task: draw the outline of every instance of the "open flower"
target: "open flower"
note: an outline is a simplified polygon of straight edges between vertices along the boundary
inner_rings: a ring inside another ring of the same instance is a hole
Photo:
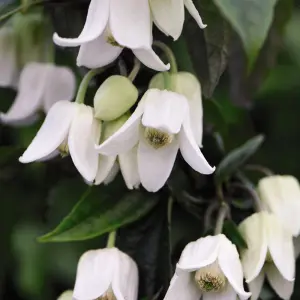
[[[27,149],[18,160],[23,163],[28,163],[48,157],[57,150],[59,150],[64,153],[69,152],[75,166],[84,179],[90,182],[94,180],[96,176],[98,164],[98,155],[94,148],[96,134],[98,133],[100,124],[94,119],[92,108],[83,104],[73,103],[66,101],[59,101],[51,107],[42,126],[33,140]]]
[[[21,73],[17,96],[13,104],[7,113],[0,113],[0,119],[3,123],[19,125],[20,124],[26,124],[31,122],[36,119],[38,111],[42,110],[47,113],[53,104],[58,101],[63,100],[71,101],[74,96],[75,88],[76,88],[74,75],[69,68],[56,66],[51,64],[33,63],[29,63],[24,68]]]
[[[112,299],[121,300],[137,300],[138,284],[138,270],[134,261],[126,254],[120,251],[116,248],[108,248],[106,249],[94,250],[86,252],[80,259],[77,270],[76,281],[73,294],[73,298],[77,300],[105,299],[114,300]]]
[[[151,89],[146,92],[135,111],[123,126],[99,146],[95,146],[99,153],[106,155],[117,155],[128,151],[137,145],[138,170],[142,185],[149,191],[156,192],[164,185],[170,174],[174,164],[178,150],[180,149],[182,156],[193,169],[200,173],[206,174],[210,174],[215,170],[208,163],[198,147],[193,135],[190,124],[188,100],[182,95],[168,91],[162,91],[155,89]]]
[[[70,291],[66,291],[61,295],[60,296],[57,300],[72,300],[73,291],[69,290]]]
[[[214,236],[209,236],[201,238],[194,242],[189,243],[182,252],[180,259],[176,266],[175,274],[172,279],[167,293],[164,299],[169,300],[181,299],[190,300],[199,300],[201,296],[205,300],[217,299],[224,300],[236,300],[238,295],[240,299],[248,299],[251,294],[244,291],[243,284],[243,275],[242,268],[236,247],[222,234]]]
[[[114,61],[121,53],[124,47],[130,48],[138,59],[148,67],[160,71],[168,70],[169,66],[164,65],[160,59],[152,49],[152,23],[150,13],[149,5],[147,0],[91,0],[85,25],[79,37],[74,39],[66,38],[62,38],[55,34],[53,38],[55,43],[61,46],[73,47],[80,46],[77,62],[77,66],[85,66],[89,68],[96,68],[104,66]]]
[[[252,300],[258,299],[262,288],[265,276],[267,277],[268,281],[280,298],[285,299],[289,299],[293,291],[295,272],[295,261],[292,236],[282,225],[275,215],[263,211],[254,214],[243,221],[239,226],[240,231],[247,243],[248,248],[242,250],[241,259],[246,280],[249,284],[249,288],[252,293]]]

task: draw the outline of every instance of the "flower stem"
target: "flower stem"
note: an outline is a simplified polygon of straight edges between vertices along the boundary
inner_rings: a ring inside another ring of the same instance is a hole
[[[228,205],[224,202],[222,202],[221,205],[218,215],[216,223],[216,225],[215,229],[214,234],[217,235],[222,233],[223,229],[224,222],[228,213]]]
[[[175,56],[173,52],[167,45],[162,42],[158,41],[154,41],[153,44],[155,46],[156,46],[162,50],[166,55],[169,61],[170,65],[170,73],[177,73],[178,71],[177,64]]]
[[[109,248],[113,248],[115,246],[116,236],[116,231],[111,231],[113,232],[110,232],[108,237],[107,246],[105,247]]]
[[[140,69],[141,65],[140,61],[137,59],[135,59],[134,62],[134,66],[131,72],[128,77],[129,80],[133,82],[138,74]]]
[[[246,165],[245,168],[246,170],[255,171],[259,172],[266,176],[273,176],[274,174],[271,170],[263,166],[259,165]]]

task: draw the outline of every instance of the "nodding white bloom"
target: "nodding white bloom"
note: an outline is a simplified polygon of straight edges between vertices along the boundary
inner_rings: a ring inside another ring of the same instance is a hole
[[[236,300],[238,295],[240,299],[248,299],[252,294],[245,291],[243,285],[243,273],[241,264],[236,246],[231,243],[223,234],[213,236],[209,236],[201,238],[194,242],[189,243],[182,252],[180,259],[176,266],[175,274],[172,279],[167,293],[164,299],[169,300],[181,299],[190,300],[198,300],[202,297],[203,300],[219,299],[222,300]]]
[[[174,40],[177,40],[180,36],[182,32],[185,17],[184,16],[184,8],[185,6],[191,15],[195,20],[200,28],[204,29],[207,25],[203,24],[202,20],[192,0],[149,0],[150,5],[154,22],[159,29],[168,36],[172,36]]]
[[[20,162],[27,163],[46,158],[58,150],[64,154],[69,153],[77,169],[84,179],[90,182],[94,180],[96,176],[98,164],[98,155],[94,148],[95,138],[99,133],[100,123],[94,119],[92,108],[83,104],[73,103],[66,101],[59,101],[51,107],[42,126],[33,140],[27,149],[19,159]]]
[[[215,170],[208,163],[198,147],[193,135],[190,124],[188,100],[182,95],[168,91],[162,91],[155,89],[151,89],[146,92],[135,111],[123,126],[99,146],[96,146],[97,151],[102,154],[111,156],[125,153],[137,145],[137,155],[139,176],[142,184],[148,191],[155,192],[163,186],[170,175],[179,148],[183,157],[190,166],[199,173],[210,174]]]
[[[57,300],[71,300],[73,299],[72,294],[73,296],[73,291],[69,290],[70,291],[66,291],[61,295],[60,296]]]
[[[13,104],[7,113],[0,113],[0,120],[4,123],[17,125],[30,123],[37,118],[37,113],[41,110],[47,113],[53,104],[58,101],[63,100],[71,101],[74,96],[76,85],[75,80],[75,76],[69,68],[56,66],[51,64],[33,63],[28,63],[21,72],[17,96]]]
[[[164,64],[152,49],[152,25],[150,13],[149,4],[147,0],[91,0],[85,25],[79,37],[73,39],[60,37],[55,33],[53,39],[57,45],[71,47],[80,46],[77,62],[77,66],[85,66],[89,68],[96,68],[104,66],[114,61],[121,53],[124,47],[130,48],[138,59],[147,66],[158,71],[164,71],[170,68]]]
[[[138,270],[135,262],[126,254],[115,248],[106,248],[108,249],[92,250],[83,254],[78,264],[76,280],[73,294],[73,298],[76,300],[106,299],[113,300],[122,300],[126,299],[131,300],[136,300],[138,291]]]
[[[286,175],[284,176],[277,175],[263,178],[259,182],[257,190],[263,203],[269,211],[275,214],[282,222],[285,227],[290,230],[293,236],[298,236],[300,232],[300,186],[298,181],[295,177]]]
[[[252,293],[252,300],[258,299],[262,288],[265,276],[267,277],[268,281],[280,298],[285,299],[289,299],[293,291],[295,272],[295,260],[292,236],[282,225],[280,221],[276,216],[265,211],[254,214],[243,221],[239,226],[240,231],[248,245],[248,249],[243,249],[241,253],[241,259],[246,280]]]

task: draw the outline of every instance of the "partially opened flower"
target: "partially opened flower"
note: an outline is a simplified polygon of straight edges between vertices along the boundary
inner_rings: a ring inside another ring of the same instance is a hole
[[[138,270],[134,261],[126,254],[120,251],[116,248],[108,248],[106,249],[95,250],[89,251],[82,255],[78,264],[76,280],[73,294],[73,298],[77,300],[107,299],[112,300],[114,299],[119,300],[137,300],[138,284]]]
[[[137,146],[138,170],[142,185],[149,191],[154,192],[158,190],[164,185],[170,174],[174,164],[179,148],[185,161],[196,171],[205,174],[210,174],[215,170],[208,163],[201,152],[195,140],[191,129],[190,122],[188,100],[182,95],[168,91],[162,91],[155,89],[149,89],[140,102],[136,110],[122,127],[99,146],[96,147],[99,153],[112,156],[124,153]]]
[[[152,23],[150,13],[149,4],[147,0],[100,0],[91,0],[85,25],[79,37],[74,39],[66,38],[62,38],[55,34],[53,38],[55,43],[61,46],[73,47],[80,46],[77,62],[77,66],[85,66],[89,68],[98,68],[106,65],[114,61],[121,53],[124,47],[130,48],[138,59],[144,64],[149,67],[156,70],[161,71],[167,70],[170,67],[164,64],[152,49]]]
[[[189,243],[182,252],[180,259],[176,266],[175,274],[172,279],[167,293],[164,299],[169,300],[185,299],[186,300],[198,300],[202,297],[203,300],[209,300],[213,299],[218,300],[236,300],[238,295],[240,299],[247,299],[252,295],[245,291],[243,285],[243,276],[242,267],[239,259],[239,255],[236,248],[223,234],[213,236],[209,236],[201,238],[194,242]]]
[[[66,291],[61,295],[60,296],[57,300],[71,300],[73,299],[72,294],[73,296],[73,291],[69,290],[70,291]]]
[[[23,163],[28,163],[48,157],[54,152],[58,150],[62,152],[69,152],[75,166],[84,179],[90,182],[94,180],[96,176],[98,164],[98,155],[94,148],[95,138],[99,133],[100,123],[94,119],[92,108],[83,104],[73,103],[66,101],[59,101],[51,107],[42,126],[33,140],[27,149],[18,160]]]
[[[276,216],[265,211],[254,214],[242,222],[239,227],[241,233],[246,241],[248,248],[242,250],[241,259],[246,280],[249,284],[249,288],[252,293],[252,300],[258,299],[262,288],[265,276],[267,277],[268,281],[280,298],[285,299],[289,299],[293,291],[295,272],[295,261],[292,236],[283,226]]]
[[[17,96],[13,104],[7,113],[0,113],[0,119],[3,123],[19,125],[20,124],[29,123],[36,118],[39,111],[43,111],[47,113],[53,104],[58,101],[63,100],[70,101],[74,96],[76,86],[75,83],[75,76],[69,68],[56,66],[51,64],[33,63],[29,63],[24,68],[21,74]]]

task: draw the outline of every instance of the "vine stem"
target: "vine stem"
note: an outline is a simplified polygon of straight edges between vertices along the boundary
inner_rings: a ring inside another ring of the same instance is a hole
[[[170,73],[177,73],[178,71],[176,59],[174,54],[172,50],[167,45],[162,42],[158,41],[154,41],[153,44],[155,46],[161,49],[166,55],[170,64]]]
[[[134,66],[131,72],[128,77],[129,80],[133,82],[138,74],[140,70],[141,64],[139,60],[135,58],[134,62]]]
[[[271,170],[263,166],[259,165],[246,165],[244,170],[255,171],[259,172],[265,175],[266,176],[273,176],[274,174]]]
[[[111,231],[113,232],[110,232],[108,237],[107,246],[105,247],[109,248],[113,248],[115,246],[116,236],[116,231]]]
[[[222,202],[221,205],[218,215],[216,223],[216,225],[215,229],[214,234],[217,235],[222,233],[223,229],[224,222],[228,213],[228,207],[226,203],[224,202]]]

